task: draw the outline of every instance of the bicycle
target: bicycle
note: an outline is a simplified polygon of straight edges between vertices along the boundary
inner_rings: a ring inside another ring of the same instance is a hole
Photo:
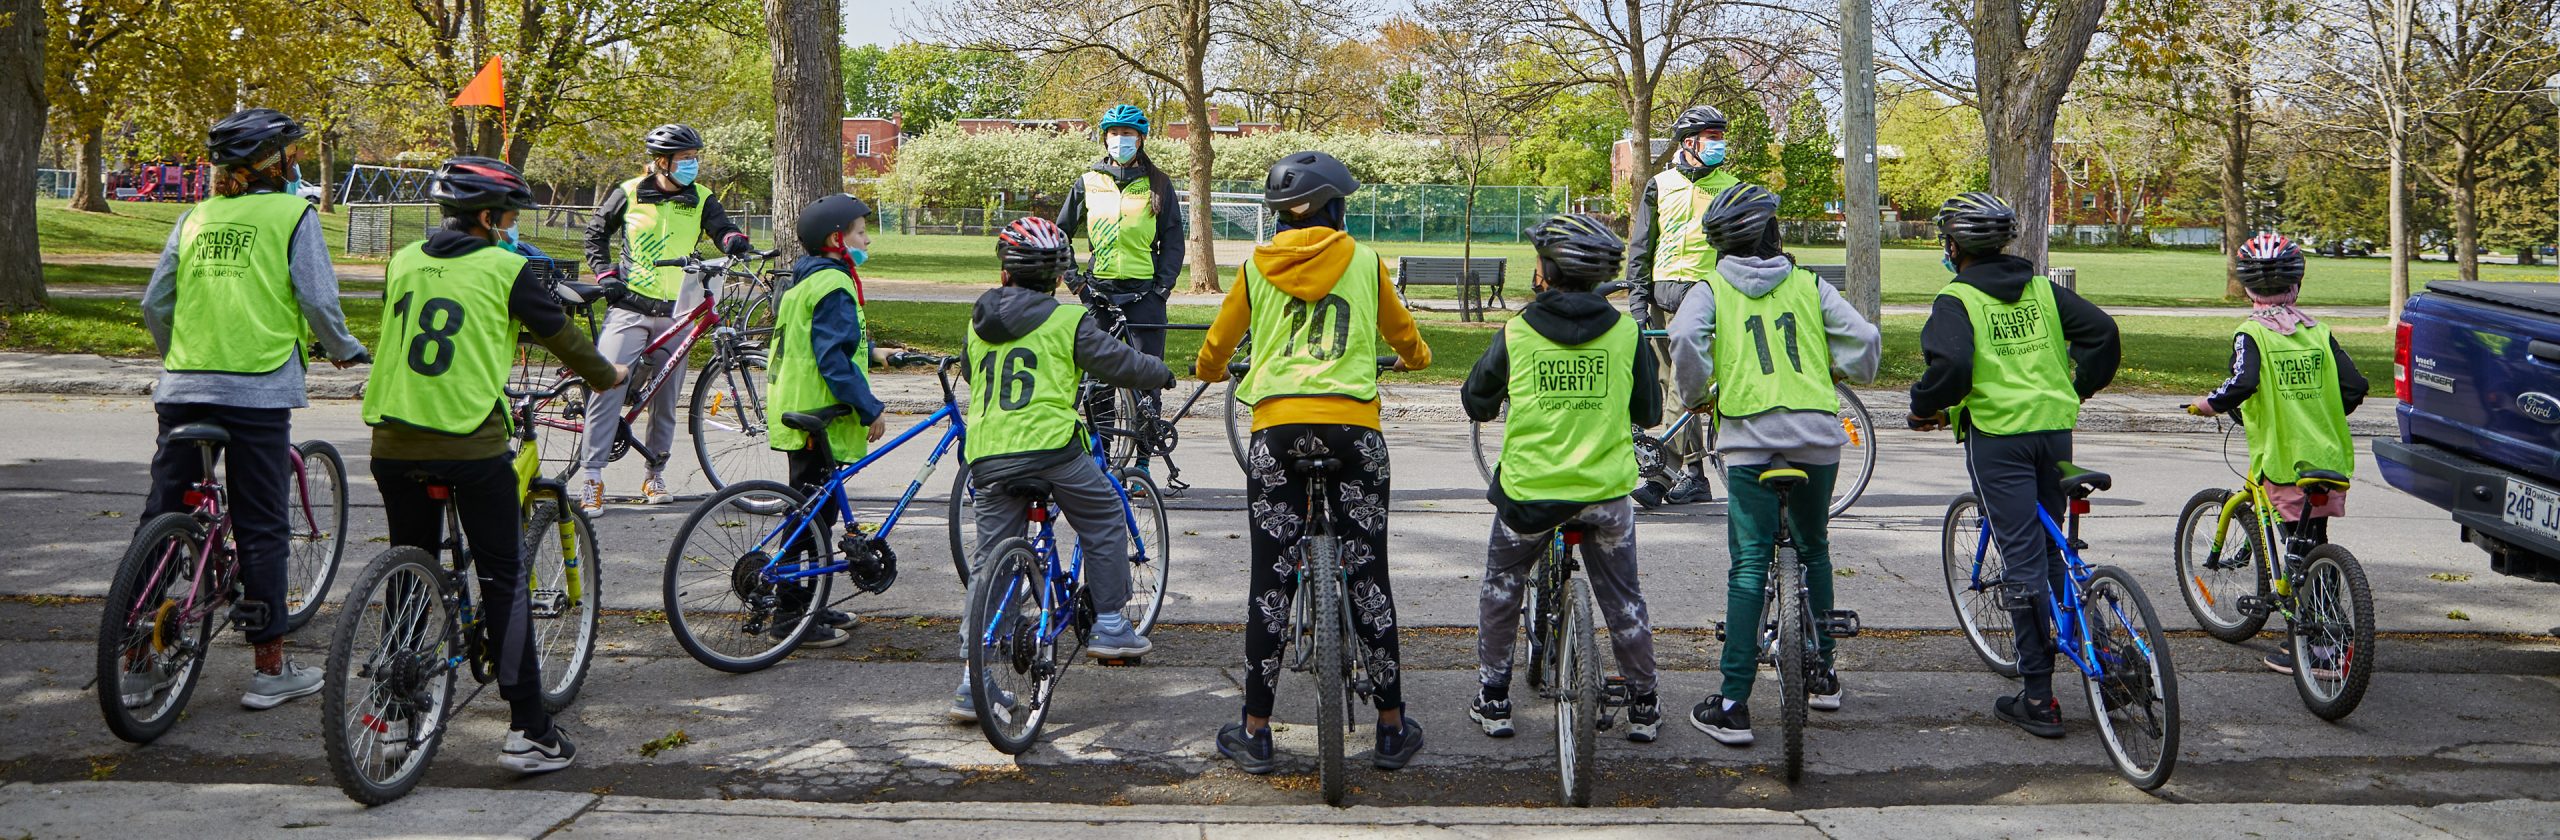
[[[1571,520],[1550,534],[1548,551],[1540,558],[1521,605],[1522,623],[1530,631],[1527,683],[1541,697],[1554,701],[1558,762],[1559,803],[1573,807],[1589,806],[1596,772],[1597,734],[1615,727],[1615,711],[1633,702],[1621,680],[1600,674],[1594,599],[1589,583],[1573,574],[1581,568],[1576,554],[1593,530],[1589,524]]]
[[[855,596],[829,601],[832,576],[843,572],[860,595],[886,592],[897,580],[897,559],[887,540],[945,456],[965,439],[965,427],[950,372],[963,358],[901,352],[890,357],[890,364],[934,364],[945,401],[931,415],[852,463],[842,466],[811,493],[770,480],[740,481],[715,492],[684,521],[664,563],[662,598],[667,620],[679,644],[701,664],[727,673],[749,673],[769,667],[796,649],[823,608]],[[845,484],[872,464],[938,425],[946,427],[916,475],[874,530],[855,517]],[[811,413],[789,412],[780,419],[787,427],[821,435],[828,422],[851,412],[839,405]],[[964,583],[969,578],[958,519],[950,523],[955,569]],[[831,511],[843,530],[841,539],[830,539],[821,517]]]
[[[2243,476],[2241,490],[2210,488],[2197,492],[2181,510],[2174,553],[2183,599],[2200,627],[2217,640],[2237,644],[2255,637],[2271,616],[2283,616],[2294,660],[2293,678],[2306,709],[2326,721],[2339,721],[2353,712],[2363,699],[2372,675],[2376,641],[2372,594],[2362,565],[2345,547],[2297,534],[2284,523],[2264,484]],[[2347,490],[2348,476],[2299,463],[2297,485],[2306,495],[2306,510],[2325,504],[2329,493]],[[2209,540],[2201,529],[2211,527]]]
[[[1789,495],[1809,479],[1807,474],[1780,461],[1772,461],[1760,474],[1759,481],[1778,495],[1778,527],[1771,566],[1764,578],[1763,626],[1758,629],[1759,661],[1772,667],[1779,693],[1785,779],[1792,785],[1802,778],[1804,732],[1808,722],[1811,695],[1836,692],[1822,658],[1821,640],[1856,637],[1861,631],[1859,617],[1854,610],[1833,609],[1816,616],[1812,610],[1809,584],[1786,511]],[[1718,627],[1719,641],[1729,628]]]
[[[2066,586],[2056,591],[2048,584],[2041,600],[2031,585],[2003,585],[2005,567],[1992,540],[1979,497],[1969,492],[1955,499],[1943,522],[1942,557],[1948,592],[1960,624],[1976,653],[1997,675],[2015,678],[2019,673],[2008,609],[2034,609],[2040,600],[2056,633],[2056,647],[2084,676],[2086,693],[2110,757],[2119,773],[2141,790],[2155,790],[2166,782],[2175,765],[2180,724],[2175,675],[2162,630],[2147,596],[2129,573],[2115,566],[2091,566],[2080,555],[2088,545],[2078,537],[2081,519],[2091,510],[2090,495],[2112,488],[2112,477],[2064,463],[2061,487],[2069,498],[2067,531],[2039,506],[2038,518],[2061,559]],[[1960,541],[1970,536],[1975,541],[1969,553]]]
[[[1024,479],[1007,482],[1002,492],[1029,500],[1024,514],[1037,527],[1030,537],[1008,537],[986,553],[990,560],[970,578],[964,629],[968,680],[981,731],[997,751],[1017,756],[1035,745],[1065,671],[1088,642],[1096,613],[1084,584],[1084,557],[1080,546],[1062,568],[1054,530],[1058,512],[1047,481]],[[1112,468],[1096,433],[1091,457],[1115,489],[1131,539],[1132,599],[1122,612],[1143,636],[1161,612],[1170,565],[1170,526],[1150,480],[1140,470]],[[1153,530],[1143,528],[1134,499],[1149,499]]]
[[[192,444],[198,449],[202,473],[184,496],[189,510],[155,515],[137,529],[118,565],[104,602],[97,642],[95,680],[102,715],[111,732],[124,741],[144,745],[166,733],[183,714],[216,633],[215,613],[229,606],[223,625],[247,630],[281,618],[294,630],[307,623],[323,604],[345,546],[346,501],[343,460],[328,442],[308,439],[287,450],[293,472],[287,511],[292,544],[287,559],[287,602],[280,614],[268,606],[244,601],[243,570],[235,543],[227,490],[214,471],[231,436],[220,424],[206,422],[182,425],[167,433],[163,446]]]
[[[1177,492],[1187,489],[1171,456],[1179,441],[1178,421],[1188,418],[1213,383],[1198,381],[1180,407],[1167,416],[1159,401],[1142,399],[1134,389],[1110,389],[1106,399],[1100,392],[1104,387],[1088,378],[1086,386],[1092,390],[1079,395],[1079,405],[1090,423],[1109,438],[1135,441],[1135,447],[1116,451],[1110,463],[1116,470],[1133,466],[1141,451],[1167,460],[1167,487]],[[1138,299],[1137,294],[1093,291],[1082,295],[1107,335],[1134,347],[1133,329],[1206,331],[1209,324],[1128,324],[1124,307]],[[1221,414],[1231,454],[1240,470],[1248,469],[1245,452],[1250,432],[1250,409],[1238,397],[1239,382],[1250,369],[1249,362],[1230,362]],[[1250,359],[1250,334],[1240,340],[1234,356]],[[1120,416],[1141,418],[1133,423],[1118,422]]]
[[[375,558],[359,582],[329,650],[322,695],[324,745],[333,775],[344,793],[361,804],[378,805],[401,799],[419,783],[439,749],[452,717],[495,678],[500,654],[487,649],[481,625],[485,615],[474,607],[471,557],[449,485],[429,477],[426,494],[444,517],[444,538],[435,549],[394,545]],[[560,480],[541,474],[540,439],[530,420],[541,404],[559,395],[556,388],[530,389],[505,387],[516,422],[511,434],[522,540],[519,557],[526,579],[528,608],[546,710],[558,712],[575,701],[591,664],[602,604],[600,564],[592,523]],[[459,705],[452,703],[456,673],[465,671],[476,684]],[[450,554],[450,566],[439,564],[438,553]]]

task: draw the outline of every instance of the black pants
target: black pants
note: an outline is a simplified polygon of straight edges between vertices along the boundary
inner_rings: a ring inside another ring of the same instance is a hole
[[[208,421],[226,428],[232,439],[223,456],[234,539],[241,562],[245,600],[267,605],[271,621],[247,633],[248,642],[263,643],[283,638],[288,629],[281,617],[286,610],[287,574],[291,531],[288,509],[291,475],[290,409],[244,408],[198,403],[156,404],[160,443],[151,463],[151,484],[141,522],[163,513],[186,511],[185,493],[204,476],[201,456],[195,444],[168,445],[164,438],[174,427]]]
[[[820,494],[820,489],[842,464],[832,458],[829,445],[823,433],[807,435],[808,443],[804,449],[786,452],[789,484],[813,499]],[[804,552],[806,557],[816,557],[820,552],[820,541],[825,539],[837,522],[837,507],[833,504],[820,505],[816,513],[816,526],[807,530],[793,549]],[[809,606],[816,578],[807,578],[782,585],[779,593],[783,602],[783,618],[776,619],[777,624],[787,624]]]
[[[1374,701],[1380,711],[1402,709],[1397,627],[1387,562],[1389,475],[1388,449],[1377,429],[1333,424],[1278,425],[1254,432],[1248,453],[1247,489],[1252,513],[1250,585],[1246,622],[1247,668],[1245,714],[1265,718],[1272,713],[1277,679],[1286,666],[1282,652],[1293,612],[1297,542],[1306,521],[1309,502],[1308,477],[1289,471],[1292,455],[1320,455],[1337,459],[1340,467],[1324,477],[1332,489],[1328,502],[1344,543],[1339,559],[1351,579],[1344,598],[1356,632],[1365,645],[1363,665],[1375,684]]]
[[[2005,565],[2004,584],[2024,586],[2036,595],[2034,608],[2011,611],[2019,669],[2030,699],[2050,698],[2056,648],[2049,620],[2049,599],[2068,584],[2060,552],[2036,514],[2039,507],[2059,525],[2065,521],[2067,497],[2060,486],[2061,463],[2072,457],[2072,436],[2068,430],[1997,436],[1973,430],[1966,437],[1967,466],[1990,528],[1992,541]]]
[[[520,559],[521,523],[512,459],[502,456],[478,461],[372,459],[371,470],[382,495],[390,543],[437,551],[445,536],[443,507],[429,498],[426,487],[430,478],[452,488],[450,503],[457,513],[478,581],[483,641],[496,663],[501,695],[509,703],[511,726],[538,740],[547,736],[553,724],[541,701],[542,679],[534,644],[526,579]]]

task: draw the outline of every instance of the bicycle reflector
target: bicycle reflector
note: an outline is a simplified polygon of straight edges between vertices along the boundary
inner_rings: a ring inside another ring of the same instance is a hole
[[[2092,502],[2086,497],[2070,499],[2070,514],[2080,516],[2089,514],[2092,509]]]

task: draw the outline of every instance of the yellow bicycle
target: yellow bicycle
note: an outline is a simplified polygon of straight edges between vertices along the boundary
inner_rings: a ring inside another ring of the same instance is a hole
[[[2174,559],[2184,600],[2201,628],[2220,641],[2239,644],[2256,636],[2270,616],[2281,615],[2287,623],[2295,684],[2306,707],[2323,720],[2341,720],[2357,707],[2366,692],[2375,664],[2375,631],[2372,594],[2364,571],[2349,549],[2306,535],[2283,521],[2263,482],[2245,479],[2240,489],[2207,488],[2188,500],[2178,519]],[[2324,504],[2329,493],[2346,491],[2349,478],[2333,471],[2307,469],[2299,464],[2297,486],[2307,495],[2306,509]]]

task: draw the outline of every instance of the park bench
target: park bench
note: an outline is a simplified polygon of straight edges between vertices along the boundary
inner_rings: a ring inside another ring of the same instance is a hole
[[[1499,257],[1478,257],[1468,260],[1452,257],[1405,256],[1398,259],[1395,275],[1395,284],[1399,296],[1405,296],[1407,288],[1413,286],[1445,286],[1462,288],[1460,303],[1462,318],[1480,318],[1481,313],[1496,306],[1508,309],[1503,293],[1506,259]],[[1467,267],[1473,271],[1463,273]]]

